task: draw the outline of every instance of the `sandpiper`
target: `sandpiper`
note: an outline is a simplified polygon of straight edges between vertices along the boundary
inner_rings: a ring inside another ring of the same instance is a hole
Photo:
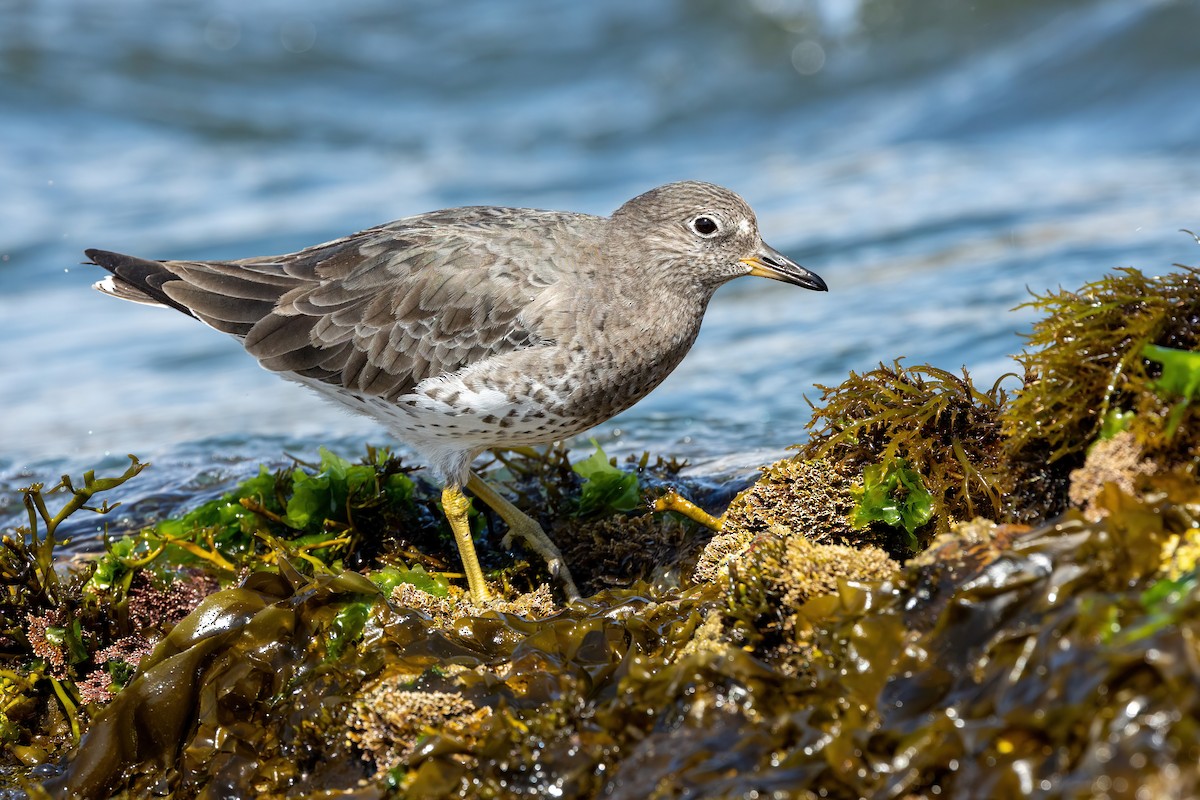
[[[719,286],[744,274],[765,277],[824,292],[826,282],[762,242],[753,211],[736,193],[708,183],[689,181],[662,185],[628,201],[608,217],[567,212],[483,206],[439,210],[402,219],[290,254],[228,261],[156,261],[95,249],[85,251],[91,262],[112,272],[95,287],[118,298],[174,308],[236,338],[263,367],[376,419],[421,456],[443,483],[442,503],[461,555],[472,598],[482,605],[491,597],[470,536],[464,487],[496,511],[514,534],[545,558],[571,600],[579,594],[558,549],[537,524],[471,471],[472,461],[485,449],[541,444],[576,435],[628,408],[658,385],[679,363],[696,339],[707,304]]]

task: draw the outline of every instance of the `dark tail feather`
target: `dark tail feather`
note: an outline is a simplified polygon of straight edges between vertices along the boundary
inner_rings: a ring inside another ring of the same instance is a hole
[[[196,317],[190,309],[169,297],[163,290],[163,284],[178,279],[163,263],[98,249],[86,249],[85,254],[92,263],[109,271],[113,277],[94,284],[97,290],[122,299],[141,303],[168,306],[188,315]]]

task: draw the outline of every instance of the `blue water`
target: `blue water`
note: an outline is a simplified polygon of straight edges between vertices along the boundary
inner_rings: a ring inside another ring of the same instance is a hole
[[[1200,3],[1161,1],[758,0],[748,3],[689,2],[525,3],[270,0],[257,2],[0,0],[0,518],[15,486],[93,465],[117,466],[129,451],[156,463],[123,496],[132,501],[182,497],[291,452],[305,457],[323,443],[351,453],[383,432],[262,371],[233,342],[173,312],[115,302],[90,290],[99,270],[78,265],[87,246],[162,258],[225,258],[290,251],[394,218],[443,206],[484,203],[607,212],[648,187],[687,177],[723,183],[743,194],[758,211],[764,238],[828,280],[828,296],[747,278],[720,291],[689,359],[654,394],[596,432],[612,453],[654,452],[690,458],[701,473],[734,473],[801,439],[814,387],[897,356],[970,371],[987,384],[1010,369],[1032,317],[1010,310],[1034,291],[1078,285],[1120,265],[1165,272],[1175,262],[1200,264],[1200,248],[1179,228],[1200,229]]]

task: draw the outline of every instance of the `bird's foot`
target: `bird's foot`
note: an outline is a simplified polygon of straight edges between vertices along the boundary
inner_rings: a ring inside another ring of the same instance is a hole
[[[724,522],[724,515],[717,517],[712,516],[673,490],[669,490],[666,494],[658,498],[653,505],[654,512],[674,511],[715,531],[720,532]]]
[[[507,549],[511,549],[514,538],[518,538],[545,561],[547,568],[551,575],[559,581],[569,602],[577,601],[581,596],[575,584],[561,552],[536,521],[522,513],[520,519],[506,519],[509,529],[500,543]]]
[[[501,541],[506,549],[511,548],[514,538],[520,539],[532,550],[543,558],[551,575],[558,580],[569,603],[579,600],[581,596],[561,552],[536,521],[521,511],[472,472],[467,484],[468,490],[494,510],[510,528]]]

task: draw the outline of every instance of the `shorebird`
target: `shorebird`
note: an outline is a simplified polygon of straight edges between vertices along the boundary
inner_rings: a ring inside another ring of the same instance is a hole
[[[485,450],[547,443],[576,435],[621,412],[649,393],[680,363],[697,336],[706,307],[718,286],[747,274],[826,292],[825,281],[762,242],[753,210],[734,192],[708,183],[689,181],[662,185],[628,201],[608,217],[568,212],[483,206],[448,209],[408,217],[290,254],[225,261],[156,261],[95,249],[85,251],[91,261],[112,273],[95,287],[121,299],[173,308],[237,339],[263,367],[377,420],[422,457],[443,484],[442,504],[458,546],[473,601],[484,605],[492,598],[470,535],[466,489],[496,511],[509,527],[505,546],[516,535],[543,557],[571,600],[579,595],[561,553],[539,525],[471,471],[472,461]]]

